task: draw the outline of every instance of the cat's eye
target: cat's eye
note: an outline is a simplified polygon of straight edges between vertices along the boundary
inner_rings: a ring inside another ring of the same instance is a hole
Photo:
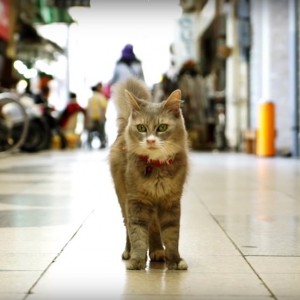
[[[143,133],[147,131],[146,126],[142,124],[138,124],[137,127],[137,129],[138,131]]]
[[[168,129],[168,125],[166,124],[160,124],[157,129],[157,132],[164,132]]]

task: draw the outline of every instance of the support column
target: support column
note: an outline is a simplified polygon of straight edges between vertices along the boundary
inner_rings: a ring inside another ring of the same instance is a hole
[[[237,20],[234,11],[234,0],[228,8],[228,13],[226,21],[226,44],[233,49],[231,56],[228,57],[226,63],[226,135],[228,142],[228,146],[233,149],[238,149],[240,137],[239,110],[238,101],[239,103],[239,78],[240,74],[239,69],[239,56],[238,41]]]

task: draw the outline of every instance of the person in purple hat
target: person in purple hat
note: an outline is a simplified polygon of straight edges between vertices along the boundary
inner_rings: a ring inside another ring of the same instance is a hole
[[[120,59],[117,61],[114,69],[112,79],[107,83],[111,86],[118,82],[134,77],[144,80],[144,75],[141,61],[137,58],[133,50],[133,45],[129,44],[126,44],[122,50]]]

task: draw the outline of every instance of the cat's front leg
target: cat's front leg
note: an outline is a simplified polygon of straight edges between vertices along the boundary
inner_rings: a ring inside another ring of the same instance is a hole
[[[129,225],[129,231],[130,235],[131,245],[130,257],[126,264],[126,268],[129,270],[144,270],[146,267],[147,254],[148,244],[147,239],[148,241],[146,225],[139,223],[134,222]]]
[[[149,228],[149,256],[152,262],[153,261],[160,262],[165,261],[165,252],[161,239],[160,227],[158,221],[156,217],[153,217],[151,221]]]
[[[130,251],[131,245],[130,247],[130,242],[128,234],[128,231],[126,227],[126,243],[124,252],[122,254],[122,259],[124,260],[128,260],[130,257]]]
[[[145,269],[147,256],[149,234],[148,230],[149,226],[149,222],[152,214],[152,210],[149,206],[142,202],[133,200],[128,202],[127,208],[128,210],[128,221],[127,226],[130,242],[131,247],[130,254],[130,258],[127,262],[126,266],[128,270],[141,270]]]
[[[165,246],[165,258],[166,264],[169,270],[187,270],[188,266],[184,259],[180,258],[178,247],[179,241],[180,219],[180,205],[175,205],[162,213],[160,218],[161,226],[161,235],[163,242]]]

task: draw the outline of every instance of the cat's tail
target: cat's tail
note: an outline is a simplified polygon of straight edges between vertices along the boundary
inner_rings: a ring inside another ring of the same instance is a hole
[[[145,83],[141,80],[134,78],[132,78],[127,80],[120,83],[116,84],[113,90],[113,101],[115,102],[116,110],[117,110],[118,126],[119,132],[124,130],[127,124],[129,116],[130,116],[132,107],[126,98],[125,90],[130,92],[138,98],[147,101],[151,101],[151,94],[148,88]]]

